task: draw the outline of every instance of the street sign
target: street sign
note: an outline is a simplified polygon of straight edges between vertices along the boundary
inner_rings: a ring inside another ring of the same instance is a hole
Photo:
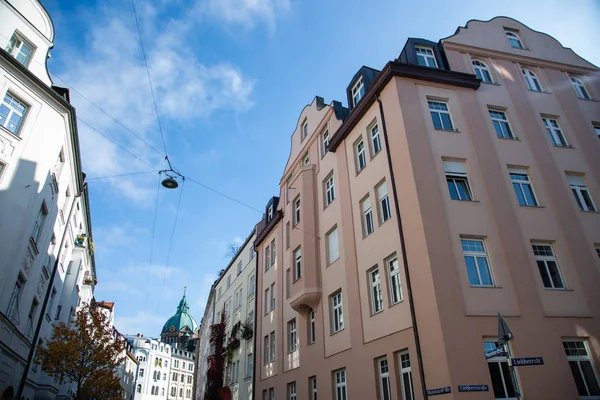
[[[487,359],[498,356],[503,356],[506,354],[505,350],[503,346],[499,347],[496,348],[496,349],[489,351],[485,353],[485,358]]]
[[[514,336],[503,317],[502,317],[500,313],[498,313],[498,341],[500,345],[506,344],[507,342],[511,341],[514,337]]]
[[[429,396],[433,396],[438,395],[451,393],[451,387],[442,387],[444,388],[439,388],[435,389],[427,390],[427,395]]]
[[[461,392],[485,392],[489,391],[489,389],[488,385],[481,384],[479,385],[458,385],[458,391]]]
[[[510,359],[510,363],[514,366],[525,366],[540,365],[544,365],[544,362],[542,357],[530,357],[526,358],[512,358]]]

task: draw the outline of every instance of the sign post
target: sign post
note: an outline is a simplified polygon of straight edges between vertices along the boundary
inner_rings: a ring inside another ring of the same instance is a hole
[[[514,336],[503,317],[498,312],[498,340],[500,345],[504,347],[504,351],[508,360],[508,362],[511,378],[515,392],[517,400],[521,400],[521,396],[517,378],[513,363],[512,362],[512,354],[510,349],[509,342],[514,339]]]

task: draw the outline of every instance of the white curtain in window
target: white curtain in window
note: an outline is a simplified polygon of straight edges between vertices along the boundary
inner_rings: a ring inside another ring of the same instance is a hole
[[[330,264],[334,261],[339,258],[338,234],[337,229],[338,228],[336,228],[328,234],[328,243],[327,241],[328,249],[328,263]]]
[[[465,163],[457,161],[443,161],[444,168],[445,172],[450,173],[455,173],[466,174],[466,167]]]

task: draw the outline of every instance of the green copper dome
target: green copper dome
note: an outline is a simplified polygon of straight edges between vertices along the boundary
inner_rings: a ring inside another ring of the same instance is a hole
[[[195,320],[192,316],[188,314],[189,308],[186,297],[184,292],[183,297],[178,305],[176,314],[169,318],[162,328],[162,334],[172,331],[178,332],[182,330],[186,327],[192,332],[194,332],[199,328]]]

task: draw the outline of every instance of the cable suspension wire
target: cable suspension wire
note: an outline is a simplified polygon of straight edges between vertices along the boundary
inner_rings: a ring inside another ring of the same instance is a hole
[[[108,176],[90,177],[86,177],[86,181],[95,180],[108,179],[120,177],[130,176],[154,173],[158,172],[157,170],[153,170],[151,171],[147,171],[131,173],[127,173]]]
[[[131,0],[135,19],[140,41],[141,48],[146,70],[150,89],[157,120],[158,126],[162,141],[164,150],[165,156],[168,160],[168,154],[165,140],[163,132],[158,109],[156,99],[150,74],[148,65],[147,58],[144,46],[140,27],[135,5],[135,1]]]
[[[148,265],[147,276],[146,296],[145,301],[144,314],[144,318],[145,322],[147,318],[147,312],[148,300],[150,281],[150,275],[152,265],[153,257],[153,252],[155,232],[157,216],[158,205],[160,184],[161,184],[161,175],[159,172],[158,177],[154,213],[152,228],[150,250],[150,260]]]
[[[161,287],[158,303],[157,312],[159,312],[160,308],[163,291],[169,263],[172,249],[173,241],[175,233],[181,202],[183,192],[185,185],[185,178],[182,177],[182,183],[176,210],[170,241],[165,265]]]

